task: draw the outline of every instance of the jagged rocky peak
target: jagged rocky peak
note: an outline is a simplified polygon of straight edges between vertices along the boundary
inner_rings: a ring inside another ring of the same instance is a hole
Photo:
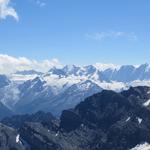
[[[43,77],[39,76],[40,77],[37,77],[32,80],[33,82],[41,84],[47,82],[45,81],[44,81]]]
[[[42,77],[37,77],[32,80],[29,80],[25,82],[24,83],[19,85],[18,87],[20,91],[21,96],[22,95],[27,93],[25,92],[29,92],[28,91],[33,94],[36,93],[30,89],[34,89],[37,93],[38,92],[42,91],[43,87],[43,85],[47,82],[45,81],[44,81]],[[34,98],[32,95],[30,98]],[[26,96],[28,96],[27,94]]]
[[[38,111],[38,112],[34,114],[30,114],[29,116],[29,114],[21,115],[15,115],[11,117],[6,117],[0,121],[2,122],[2,123],[8,126],[15,128],[17,128],[17,129],[21,127],[26,122],[39,122],[52,129],[56,128],[55,129],[55,131],[57,127],[58,129],[58,121],[59,123],[58,119],[55,118],[52,114],[48,112],[49,113],[46,113],[42,111]]]
[[[65,73],[66,71],[66,74],[70,75],[75,74],[76,76],[77,72],[82,68],[75,65],[66,65],[66,67],[65,65],[63,69]]]
[[[74,65],[67,65],[61,68],[58,68],[54,67],[49,70],[49,73],[55,75],[57,75],[61,77],[66,77],[70,75],[76,75],[74,76],[78,75],[82,75],[82,67],[81,67]]]
[[[148,110],[143,106],[144,102],[149,100],[149,87],[134,87],[136,88],[131,87],[129,90],[119,93],[112,91],[103,90],[101,93],[95,94],[87,99],[76,106],[74,110],[67,110],[62,113],[61,120],[61,124],[62,128],[66,128],[68,127],[64,125],[70,124],[72,120],[73,121],[77,120],[77,125],[80,121],[80,125],[82,122],[91,127],[105,128],[105,129],[109,128],[112,124],[120,120],[126,116],[129,115],[136,115],[132,112],[141,112],[139,111],[144,112]],[[139,103],[141,100],[141,98],[143,103]],[[135,107],[137,103],[138,107]],[[72,118],[76,118],[77,119],[72,119]],[[132,102],[134,101],[135,103]]]
[[[60,128],[64,131],[68,132],[76,129],[81,125],[82,121],[80,116],[72,110],[71,109],[69,110],[64,110],[62,113],[60,120],[61,120],[60,124]]]
[[[83,102],[79,104],[72,110],[66,110],[62,112],[60,127],[63,131],[70,132],[77,130],[80,130],[81,127],[85,127],[90,129],[95,130],[101,135],[103,131],[102,138],[98,139],[96,144],[100,144],[98,149],[102,148],[104,150],[126,150],[134,147],[138,144],[145,142],[150,143],[150,129],[149,131],[150,123],[150,110],[148,106],[150,103],[149,97],[149,93],[150,87],[143,87],[139,86],[134,88],[132,86],[129,90],[119,93],[105,90],[88,98]],[[147,105],[143,104],[147,103]],[[149,103],[146,102],[149,101]]]
[[[51,68],[48,72],[48,73],[60,76],[65,76],[66,73],[65,72],[62,68],[58,68],[55,67]],[[47,73],[47,75],[48,75],[48,74]]]
[[[83,123],[87,125],[89,125],[89,127],[97,127],[106,128],[112,124],[112,123],[118,121],[124,114],[125,109],[126,111],[131,107],[129,103],[124,96],[119,93],[112,91],[103,90],[101,93],[95,94],[93,96],[89,97],[75,107],[75,109],[71,111],[69,110],[63,111],[61,118],[61,126],[67,130],[67,128],[72,121],[74,123],[71,123],[77,126],[77,127],[81,125],[81,123]],[[71,119],[74,118],[76,119]]]
[[[89,65],[84,67],[85,69],[87,74],[92,74],[98,69],[96,67],[92,65]]]
[[[150,68],[150,64],[149,63],[146,63],[142,64],[137,68],[142,69],[149,69]]]
[[[58,68],[54,67],[49,70],[49,73],[58,75],[67,76],[72,75],[79,76],[93,74],[97,69],[94,65],[82,66],[84,67],[73,65],[67,65],[62,68]]]
[[[150,98],[150,87],[144,86],[140,86],[136,87],[130,87],[129,90],[125,91],[122,92],[123,95],[127,97],[134,96],[138,97],[136,98],[146,99]]]
[[[85,77],[88,79],[93,80],[98,83],[101,84],[101,82],[105,82],[110,83],[113,81],[117,82],[121,82],[125,84],[134,84],[131,82],[135,81],[139,81],[143,83],[145,79],[146,80],[150,80],[150,69],[149,64],[143,64],[138,66],[130,65],[125,65],[119,66],[111,64],[94,64],[96,65],[81,66],[71,65],[67,65],[63,67],[60,68],[54,67],[49,70],[49,73],[46,74],[46,76],[51,75],[58,75],[58,76],[63,78],[72,77],[74,76],[74,78],[77,77]],[[148,85],[147,83],[146,85]]]
[[[81,102],[73,109],[64,110],[59,121],[51,116],[41,112],[36,113],[38,114],[33,115],[11,117],[10,119],[5,119],[3,123],[10,125],[16,128],[19,128],[19,132],[22,138],[31,146],[31,150],[49,150],[53,149],[58,150],[98,150],[129,150],[134,148],[146,142],[149,147],[150,139],[150,98],[149,100],[150,91],[149,93],[150,88],[145,86],[141,86],[137,87],[132,87],[128,90],[119,93],[109,90],[104,90],[101,92],[87,98],[82,102]],[[15,120],[19,120],[16,122],[22,122],[21,126],[13,126]]]

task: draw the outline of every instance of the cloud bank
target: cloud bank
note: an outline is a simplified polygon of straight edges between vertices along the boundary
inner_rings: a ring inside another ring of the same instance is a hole
[[[62,66],[57,59],[48,60],[44,60],[40,62],[41,61],[31,60],[30,59],[23,57],[18,57],[18,58],[6,55],[4,55],[0,54],[0,74],[8,74],[13,73],[17,71],[30,70],[34,70],[44,72],[48,71],[49,69],[55,66],[57,67],[61,67]]]
[[[6,19],[6,17],[10,16],[17,20],[18,22],[19,18],[19,17],[16,11],[10,4],[10,0],[0,0],[0,21],[2,19]]]
[[[87,38],[99,41],[107,39],[112,39],[123,38],[127,38],[125,39],[133,41],[137,40],[137,37],[134,32],[128,32],[114,31],[110,31],[106,32],[99,32],[88,34],[86,34],[86,36]]]

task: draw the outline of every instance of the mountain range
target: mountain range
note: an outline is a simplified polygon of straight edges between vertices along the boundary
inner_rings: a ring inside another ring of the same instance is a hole
[[[61,113],[64,109],[72,108],[85,99],[85,98],[101,91],[104,89],[117,91],[118,92],[127,89],[131,86],[139,86],[137,85],[150,86],[150,64],[143,64],[138,66],[128,65],[119,66],[113,65],[109,65],[95,64],[97,65],[81,66],[69,65],[62,67],[54,67],[50,68],[48,72],[43,73],[35,70],[28,70],[18,71],[14,73],[7,75],[0,75],[0,101],[5,109],[8,109],[11,113],[9,114],[19,114],[34,113],[40,110],[53,113],[53,115],[59,117]],[[1,118],[5,117],[6,112],[2,114],[5,114]]]
[[[127,90],[118,93],[110,90],[104,90],[87,98],[71,109],[65,110],[62,113],[59,119],[52,116],[51,113],[45,113],[41,111],[31,115],[18,115],[10,117],[5,118],[1,121],[0,128],[0,136],[4,138],[0,138],[0,149],[3,150],[67,150],[136,150],[149,150],[150,146],[150,87],[142,86],[132,87]]]

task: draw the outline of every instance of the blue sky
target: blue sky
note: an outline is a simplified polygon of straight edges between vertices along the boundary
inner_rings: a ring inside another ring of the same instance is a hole
[[[16,13],[18,17],[12,16],[6,16],[0,19],[0,54],[6,54],[17,57],[22,56],[33,59],[39,60],[56,58],[65,64],[89,64],[99,62],[104,63],[127,64],[138,64],[148,62],[150,62],[150,1],[148,0],[96,0],[43,0],[39,1],[33,0],[11,0],[8,7],[11,7]],[[0,0],[1,2],[6,0]]]

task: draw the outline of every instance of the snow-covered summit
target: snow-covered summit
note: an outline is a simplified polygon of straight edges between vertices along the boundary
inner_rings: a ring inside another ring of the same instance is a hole
[[[138,86],[142,85],[150,86],[150,65],[148,64],[138,65],[140,66],[129,65],[119,66],[111,64],[98,64],[94,65],[82,66],[72,65],[68,65],[59,67],[55,66],[50,68],[48,72],[44,73],[38,72],[34,70],[27,70],[19,72],[14,73],[8,76],[0,76],[3,82],[1,82],[4,88],[0,88],[0,94],[1,102],[11,109],[15,111],[20,111],[27,112],[39,110],[43,109],[47,110],[51,109],[50,111],[56,112],[61,110],[61,108],[67,109],[73,107],[87,96],[89,96],[104,89],[119,91],[127,89],[131,86]]]

